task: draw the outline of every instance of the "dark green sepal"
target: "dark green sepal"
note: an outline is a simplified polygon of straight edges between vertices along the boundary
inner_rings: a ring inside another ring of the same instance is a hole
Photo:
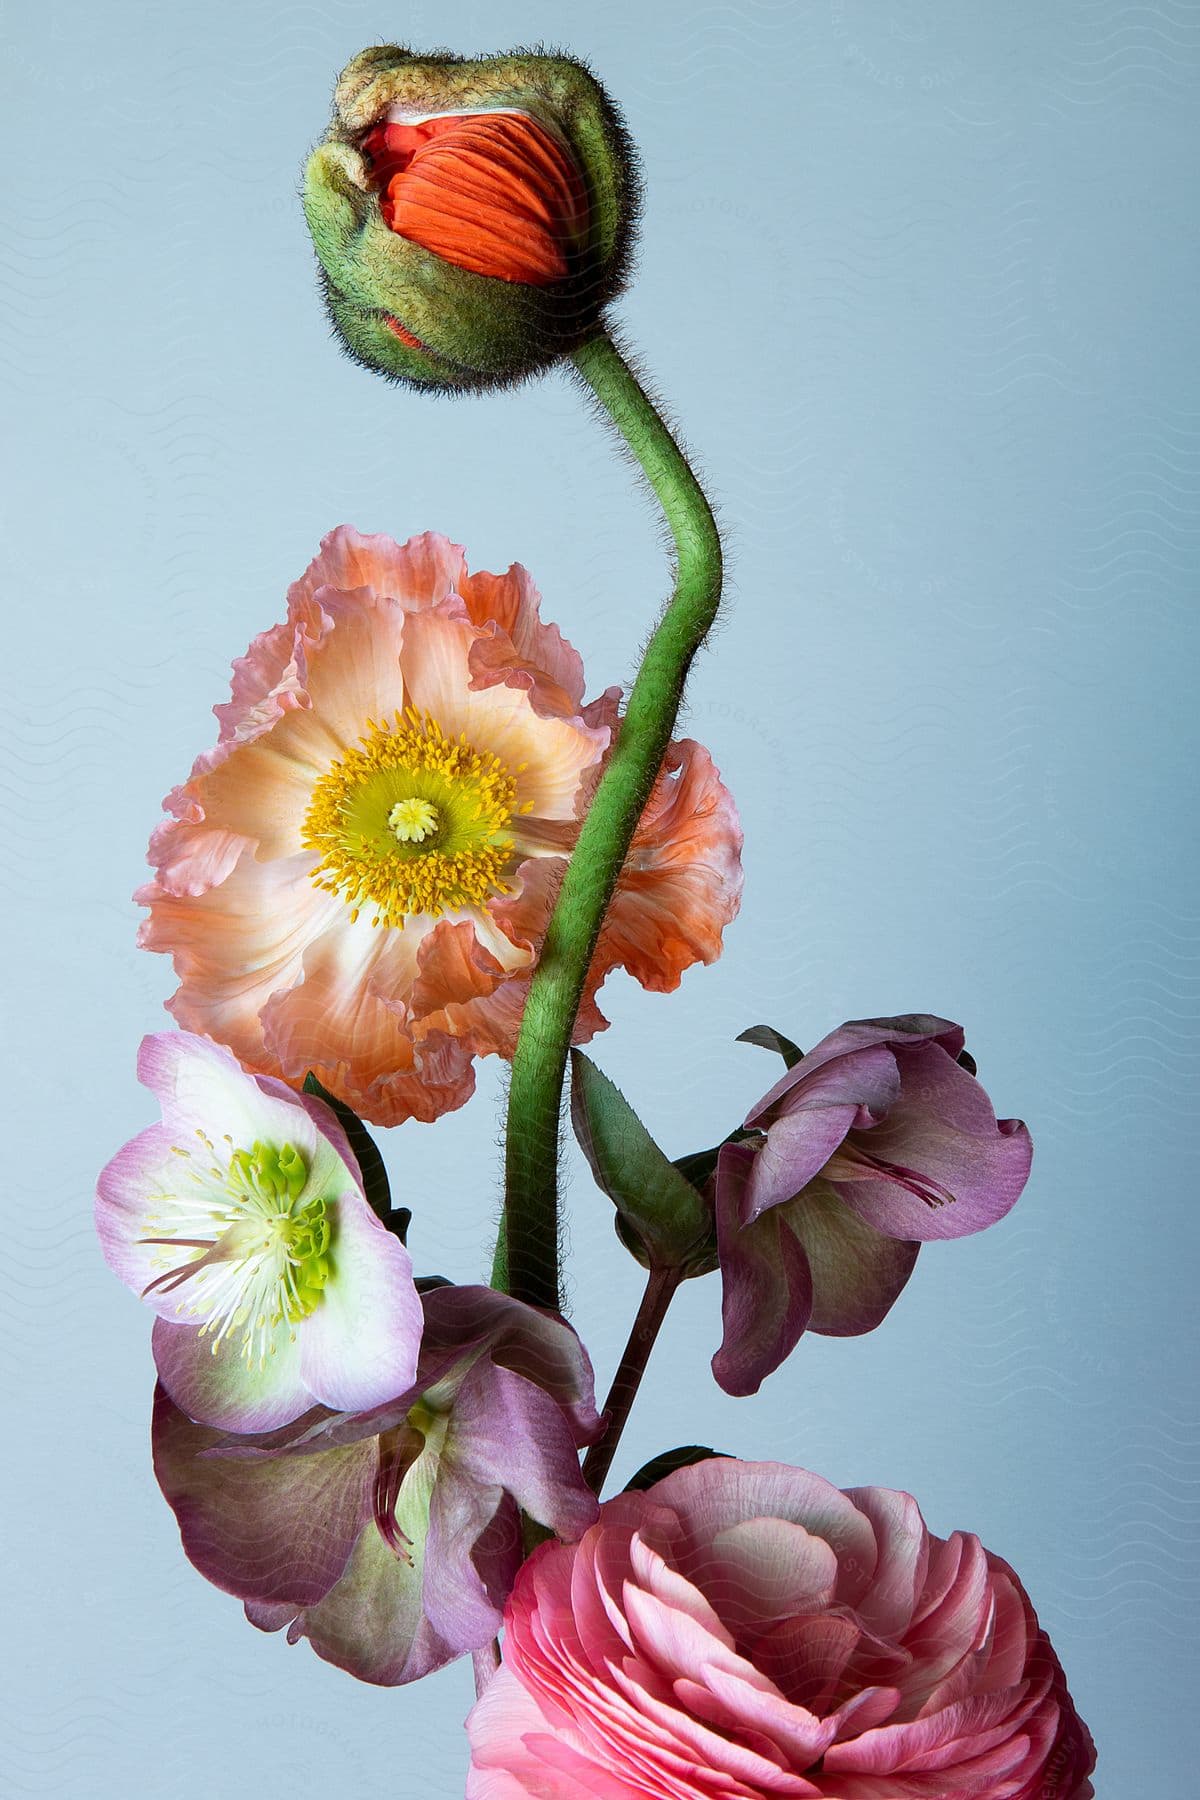
[[[572,1050],[571,1113],[574,1130],[598,1185],[617,1208],[616,1229],[620,1239],[640,1263],[648,1269],[677,1271],[686,1278],[709,1272],[717,1266],[714,1221],[710,1203],[661,1150],[619,1090],[581,1051]]]
[[[715,1458],[727,1459],[728,1454],[706,1446],[690,1445],[660,1453],[642,1466],[626,1485],[625,1492],[646,1491],[663,1479],[680,1469],[690,1467]]]
[[[383,1224],[405,1244],[412,1215],[409,1208],[392,1209],[389,1182],[381,1153],[363,1123],[348,1105],[330,1092],[311,1070],[306,1074],[302,1091],[319,1099],[332,1110],[345,1133],[360,1169],[365,1197]]]
[[[687,1154],[675,1160],[674,1165],[693,1186],[702,1191],[715,1171],[721,1151],[726,1145],[760,1140],[764,1135],[759,1129],[738,1127],[717,1145],[705,1150]]]
[[[802,1060],[804,1053],[794,1042],[771,1026],[765,1025],[756,1025],[741,1032],[734,1041],[748,1043],[779,1053],[789,1070]]]

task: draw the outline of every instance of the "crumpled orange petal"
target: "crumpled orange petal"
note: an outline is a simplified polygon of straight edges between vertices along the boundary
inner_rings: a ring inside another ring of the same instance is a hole
[[[520,112],[447,115],[413,124],[386,122],[371,129],[362,144],[379,184],[381,214],[392,231],[473,273],[533,285],[547,285],[568,275],[571,251],[585,229],[588,207],[582,176],[571,155],[543,125]]]

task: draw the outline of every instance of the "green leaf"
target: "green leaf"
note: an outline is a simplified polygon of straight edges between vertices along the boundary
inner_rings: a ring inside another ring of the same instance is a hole
[[[405,1243],[412,1214],[409,1208],[392,1209],[389,1183],[381,1153],[363,1123],[348,1105],[326,1089],[311,1069],[304,1079],[302,1091],[321,1100],[333,1111],[347,1138],[359,1165],[366,1199],[382,1222]]]
[[[678,1470],[715,1458],[725,1458],[727,1454],[706,1446],[690,1445],[661,1453],[645,1464],[626,1485],[625,1491],[646,1491],[662,1479]]]
[[[736,1041],[748,1043],[776,1052],[782,1057],[788,1069],[794,1067],[803,1057],[804,1053],[794,1042],[772,1027],[765,1025],[757,1025],[747,1029],[738,1035]]]
[[[616,1206],[618,1235],[643,1266],[695,1275],[715,1267],[714,1226],[710,1205],[665,1155],[615,1085],[581,1052],[572,1050],[571,1112],[574,1129],[597,1183]]]

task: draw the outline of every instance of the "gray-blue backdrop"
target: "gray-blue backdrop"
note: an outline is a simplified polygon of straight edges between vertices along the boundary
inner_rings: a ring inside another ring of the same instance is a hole
[[[599,688],[628,676],[665,582],[655,518],[565,378],[456,406],[394,391],[338,358],[322,316],[295,190],[340,64],[376,38],[476,51],[547,37],[594,60],[643,148],[648,199],[639,275],[619,314],[718,495],[734,549],[735,585],[723,625],[693,678],[688,717],[738,795],[747,829],[747,898],[722,960],[666,1000],[613,979],[597,1058],[635,1096],[673,1154],[706,1142],[774,1077],[768,1057],[731,1040],[760,1018],[809,1043],[843,1018],[919,1008],[962,1019],[1000,1112],[1026,1116],[1038,1145],[1034,1179],[1017,1213],[985,1237],[930,1249],[884,1330],[851,1344],[811,1339],[754,1402],[721,1397],[706,1368],[719,1328],[716,1284],[694,1283],[671,1318],[616,1472],[688,1437],[916,1492],[934,1529],[972,1528],[1020,1568],[1101,1747],[1100,1796],[1192,1794],[1196,1668],[1189,1649],[1200,1432],[1193,1389],[1200,904],[1192,821],[1200,412],[1194,339],[1199,8],[1186,0],[964,6],[949,0],[608,0],[604,6],[351,1],[160,8],[53,3],[0,16],[7,99],[0,368],[12,415],[0,499],[5,542],[2,773],[7,1201],[0,1320],[6,1404],[0,1790],[19,1796],[385,1795],[450,1800],[462,1793],[469,1669],[458,1665],[415,1691],[377,1692],[251,1628],[187,1566],[147,1465],[148,1318],[101,1266],[88,1216],[94,1169],[152,1114],[133,1076],[134,1049],[173,985],[166,962],[135,952],[132,891],[161,796],[210,740],[231,657],[280,614],[285,589],[331,524],[453,534],[480,568],[526,561]],[[476,1279],[496,1208],[500,1072],[490,1064],[464,1113],[390,1135],[386,1153],[422,1266]],[[639,1286],[577,1158],[569,1198],[574,1317],[607,1379]]]

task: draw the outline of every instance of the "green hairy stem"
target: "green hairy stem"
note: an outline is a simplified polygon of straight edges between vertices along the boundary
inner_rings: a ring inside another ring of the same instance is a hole
[[[524,1301],[556,1310],[560,1305],[557,1200],[558,1144],[562,1090],[573,1027],[601,925],[632,838],[668,746],[680,706],[688,669],[716,616],[722,585],[722,547],[709,504],[671,433],[611,339],[602,333],[581,346],[572,357],[575,369],[636,458],[660,504],[675,543],[676,583],[671,599],[646,649],[611,756],[570,858],[529,991],[512,1068],[507,1124],[505,1209],[493,1280]]]

